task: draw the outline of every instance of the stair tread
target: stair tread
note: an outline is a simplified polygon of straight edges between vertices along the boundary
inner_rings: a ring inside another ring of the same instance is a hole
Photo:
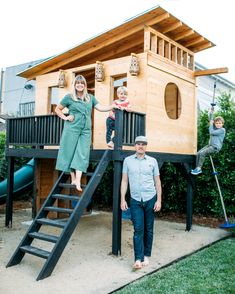
[[[27,253],[43,258],[47,259],[50,255],[51,254],[50,252],[33,246],[27,245],[25,246],[21,246],[20,249],[22,251],[26,253]]]
[[[43,240],[50,242],[55,243],[57,242],[59,238],[56,236],[43,233],[39,232],[33,232],[29,233],[29,235],[30,237],[38,239]]]
[[[76,185],[68,183],[59,183],[59,187],[67,188],[71,188],[76,189]],[[82,183],[81,187],[84,188],[87,186],[83,184]]]
[[[67,208],[58,207],[52,206],[47,206],[43,209],[51,211],[66,213],[70,213],[69,214],[73,213],[73,209]],[[76,200],[78,200],[77,198]]]
[[[85,176],[89,176],[90,177],[95,173],[93,172],[89,172],[82,174]]]
[[[88,173],[83,173],[83,176],[86,176],[91,177],[93,174],[93,172],[86,172]],[[70,175],[70,172],[65,172],[66,175]]]
[[[55,198],[67,200],[78,200],[81,198],[78,196],[63,194],[53,194],[52,197]]]
[[[49,225],[57,227],[64,228],[66,224],[66,222],[63,222],[55,219],[41,218],[36,220],[38,221],[37,222],[41,224]]]

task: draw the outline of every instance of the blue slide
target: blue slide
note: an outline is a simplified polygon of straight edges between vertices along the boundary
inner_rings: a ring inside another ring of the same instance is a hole
[[[34,159],[31,159],[28,163],[14,173],[14,186],[13,190],[14,194],[30,188],[33,186],[34,166]],[[0,183],[0,204],[1,204],[5,203],[7,194],[7,179],[6,179],[1,182]]]

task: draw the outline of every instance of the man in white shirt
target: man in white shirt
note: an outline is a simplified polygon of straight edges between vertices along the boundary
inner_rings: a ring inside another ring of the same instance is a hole
[[[123,211],[129,209],[125,197],[129,181],[131,195],[130,204],[131,216],[134,228],[134,234],[133,238],[135,261],[132,268],[139,269],[149,264],[149,258],[151,255],[153,239],[154,216],[154,212],[161,210],[161,193],[162,193],[159,169],[158,164],[156,159],[145,154],[147,146],[147,138],[144,136],[138,136],[135,140],[135,154],[125,158],[123,165],[121,188],[121,208]]]

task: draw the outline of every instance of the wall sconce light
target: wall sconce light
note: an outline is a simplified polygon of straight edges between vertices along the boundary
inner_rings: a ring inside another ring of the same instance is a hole
[[[99,61],[96,61],[95,76],[95,78],[97,82],[101,82],[104,81],[105,77],[104,68],[103,63]]]
[[[65,72],[62,70],[58,71],[60,72],[59,75],[58,86],[59,88],[63,88],[66,87],[66,81]]]
[[[139,74],[140,70],[139,62],[138,57],[135,53],[131,53],[131,62],[130,66],[129,71],[132,76],[137,76]]]

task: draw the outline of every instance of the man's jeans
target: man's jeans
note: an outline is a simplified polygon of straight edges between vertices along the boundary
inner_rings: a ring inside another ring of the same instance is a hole
[[[156,195],[153,198],[145,202],[141,201],[137,201],[131,198],[130,201],[130,205],[132,221],[134,226],[134,232],[133,241],[134,247],[135,261],[138,260],[144,261],[144,256],[150,257],[151,255],[153,239],[154,216],[154,212],[153,208],[156,201]]]

